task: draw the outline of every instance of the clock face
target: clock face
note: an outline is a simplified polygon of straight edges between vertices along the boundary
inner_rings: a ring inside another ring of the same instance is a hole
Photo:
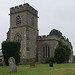
[[[16,24],[18,27],[21,23],[21,19],[19,15],[16,17]]]

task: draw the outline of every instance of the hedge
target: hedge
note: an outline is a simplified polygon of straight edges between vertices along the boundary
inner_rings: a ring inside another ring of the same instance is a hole
[[[11,57],[15,58],[16,64],[20,62],[20,43],[19,42],[11,41],[4,41],[2,44],[2,51],[4,58],[4,62],[5,60],[6,65],[10,65],[8,63],[8,59]]]

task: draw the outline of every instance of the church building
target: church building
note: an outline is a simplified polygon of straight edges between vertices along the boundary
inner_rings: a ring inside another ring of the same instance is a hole
[[[7,33],[7,41],[19,41],[21,45],[20,52],[20,62],[26,62],[30,59],[34,59],[39,62],[44,63],[46,58],[53,56],[54,56],[55,49],[58,45],[58,42],[60,38],[56,36],[51,36],[49,35],[39,36],[38,30],[39,32],[38,27],[38,11],[31,6],[27,3],[25,3],[25,4],[17,6],[10,8],[10,15],[9,13],[10,17],[10,27],[8,32]],[[68,61],[72,62],[73,60],[73,53],[72,46],[70,42],[66,40],[63,40],[64,42],[65,43],[69,46],[71,50],[71,53],[70,60]]]

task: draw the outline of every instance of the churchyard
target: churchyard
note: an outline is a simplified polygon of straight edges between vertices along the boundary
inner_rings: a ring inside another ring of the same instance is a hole
[[[10,72],[10,67],[8,66],[0,66],[0,75],[75,75],[75,64],[73,63],[71,64],[67,63],[65,64],[53,64],[53,67],[49,67],[49,64],[35,64],[35,67],[30,67],[30,64],[27,64],[17,65],[17,72]]]
[[[19,42],[4,42],[4,43],[7,43],[7,45],[8,47],[5,48],[6,44],[3,45],[2,47],[3,49],[2,49],[5,53],[8,53],[8,51],[10,51],[9,45],[11,46],[11,43],[13,45],[11,49],[11,52],[9,52],[9,54],[5,54],[3,60],[2,60],[2,63],[0,63],[0,75],[75,75],[75,63],[64,63],[64,61],[63,62],[60,62],[61,64],[53,64],[53,67],[50,67],[50,64],[39,64],[35,62],[33,58],[29,59],[29,63],[24,63],[24,62],[23,63],[18,61],[19,59],[18,58],[21,56],[15,56],[15,55],[19,55],[19,52],[17,53],[17,51],[20,51],[20,49],[19,49],[20,48],[20,43]],[[7,52],[5,52],[6,51],[6,48],[8,48],[7,50],[8,50]],[[14,55],[14,51],[16,51],[15,53],[15,55]],[[15,48],[18,48],[18,49],[15,50]],[[5,61],[4,61],[4,58],[5,58]],[[50,61],[53,61],[50,59]],[[52,64],[51,62],[48,62]],[[10,43],[10,44],[8,44],[8,43]],[[16,57],[18,57],[17,59]],[[7,67],[6,65],[8,65]],[[9,61],[7,62],[7,61]],[[7,64],[5,65],[5,64]],[[13,44],[14,43],[14,44]],[[19,45],[19,46],[18,46]],[[19,47],[19,48],[18,47]],[[17,53],[17,54],[16,54]],[[15,56],[15,57],[14,56]],[[8,57],[8,58],[7,58]],[[63,58],[62,58],[63,59]],[[17,60],[18,59],[18,60]],[[60,60],[59,60],[60,61]],[[55,62],[56,63],[56,62]],[[58,62],[59,63],[59,62]],[[63,63],[64,63],[64,64]],[[9,64],[9,65],[8,64]],[[17,64],[17,65],[16,64]]]

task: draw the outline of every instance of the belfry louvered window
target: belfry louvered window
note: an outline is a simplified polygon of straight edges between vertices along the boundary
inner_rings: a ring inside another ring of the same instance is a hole
[[[21,23],[21,19],[19,15],[16,17],[16,25],[20,25]]]

